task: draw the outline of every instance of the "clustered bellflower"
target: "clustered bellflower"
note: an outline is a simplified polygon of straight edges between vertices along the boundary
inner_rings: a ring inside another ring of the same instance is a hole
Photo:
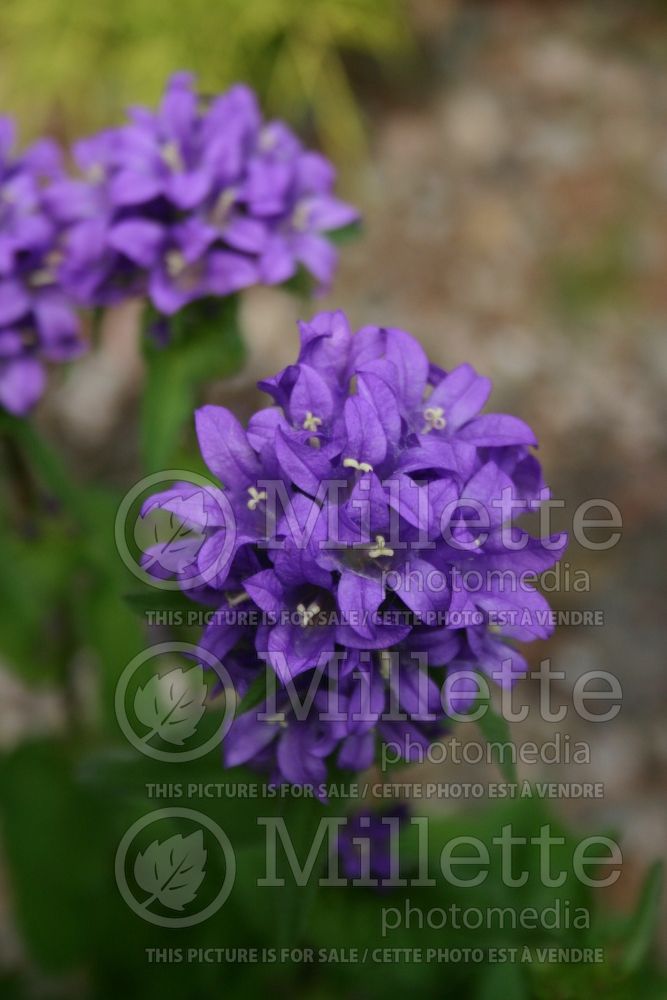
[[[190,303],[205,299],[210,304],[254,284],[276,285],[289,281],[303,267],[323,290],[328,287],[336,267],[337,252],[327,234],[358,221],[358,212],[333,194],[335,171],[325,156],[306,150],[284,122],[263,120],[254,92],[242,84],[206,101],[196,93],[192,75],[182,72],[171,76],[157,112],[141,107],[131,109],[126,123],[75,143],[71,152],[79,172],[72,176],[63,171],[57,146],[43,139],[19,157],[12,155],[13,129],[10,119],[0,118],[0,407],[23,416],[42,395],[45,379],[43,361],[68,361],[82,350],[77,307],[100,308],[137,296],[149,299],[155,312],[153,331],[168,334],[168,320]]]
[[[14,125],[8,117],[0,117],[0,407],[15,415],[25,415],[41,396],[45,385],[44,362],[64,362],[78,355],[84,346],[76,313],[69,299],[60,286],[58,272],[61,255],[62,226],[50,208],[48,194],[52,187],[60,182],[63,176],[58,148],[48,140],[41,140],[19,155],[14,154]]]
[[[202,458],[221,485],[206,491],[183,482],[147,500],[143,515],[162,507],[192,529],[191,541],[168,554],[158,547],[144,553],[145,564],[155,576],[175,576],[189,597],[216,609],[201,637],[201,647],[222,661],[241,698],[266,667],[272,693],[236,717],[222,745],[227,766],[249,764],[269,772],[275,782],[318,785],[327,779],[329,765],[358,772],[375,762],[379,740],[391,744],[403,760],[418,759],[445,728],[450,713],[466,711],[477,691],[474,671],[483,671],[504,685],[527,672],[526,662],[513,642],[546,638],[552,629],[547,602],[531,582],[560,558],[566,537],[534,538],[514,523],[517,516],[536,507],[546,494],[532,430],[515,416],[482,412],[492,386],[467,363],[447,372],[431,363],[417,340],[401,329],[368,326],[352,334],[344,313],[332,311],[300,324],[301,348],[297,362],[261,384],[273,403],[254,415],[246,428],[224,407],[204,406],[194,414]]]
[[[390,809],[379,812],[363,809],[348,816],[344,825],[339,829],[337,839],[337,858],[342,875],[349,880],[365,880],[375,887],[380,887],[381,882],[400,878],[397,849],[400,830],[409,819],[409,811],[406,803],[399,803]]]
[[[141,107],[130,109],[127,123],[76,144],[73,155],[83,173],[80,179],[67,179],[50,190],[51,208],[68,228],[68,251],[59,275],[72,297],[95,306],[114,303],[130,295],[146,295],[159,314],[169,317],[196,299],[225,296],[255,284],[278,284],[289,280],[302,265],[326,288],[336,267],[337,252],[325,233],[347,226],[359,217],[355,209],[333,196],[334,168],[321,154],[306,150],[289,128],[280,121],[264,121],[252,90],[240,84],[205,102],[196,92],[192,75],[180,71],[170,79],[157,112]]]

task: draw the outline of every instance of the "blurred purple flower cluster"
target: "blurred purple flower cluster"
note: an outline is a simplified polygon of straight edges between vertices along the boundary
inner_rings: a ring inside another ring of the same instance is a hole
[[[565,547],[565,537],[534,539],[513,522],[520,513],[535,509],[546,495],[531,428],[514,416],[481,412],[492,383],[465,364],[447,372],[431,364],[419,343],[407,331],[368,326],[353,334],[342,312],[320,314],[302,325],[298,362],[261,384],[274,403],[251,418],[247,430],[224,408],[208,405],[195,413],[202,458],[224,489],[178,484],[146,501],[144,517],[161,507],[193,533],[186,544],[148,549],[144,562],[154,576],[176,577],[190,598],[216,608],[200,644],[222,662],[242,697],[266,667],[276,689],[251,710],[238,715],[224,742],[227,765],[251,762],[270,771],[276,780],[297,784],[322,783],[334,754],[337,766],[359,771],[374,763],[378,738],[395,747],[403,760],[418,757],[441,731],[449,713],[466,711],[478,691],[472,671],[482,670],[504,685],[526,672],[526,661],[511,642],[545,638],[551,631],[548,605],[530,579],[555,563]]]
[[[339,831],[337,841],[337,857],[342,875],[347,879],[365,881],[371,886],[385,888],[382,884],[400,879],[399,854],[399,840],[400,828],[410,819],[407,804],[400,803],[380,813],[364,809],[350,815]]]
[[[127,123],[76,143],[72,152],[81,174],[70,177],[61,168],[57,147],[43,140],[17,159],[11,159],[12,127],[6,118],[0,124],[0,404],[13,413],[25,414],[43,392],[44,374],[40,359],[60,361],[73,357],[82,347],[75,306],[108,306],[132,296],[147,296],[159,316],[170,317],[195,300],[225,297],[253,284],[284,284],[303,267],[326,289],[336,268],[337,252],[326,234],[357,221],[357,210],[333,196],[335,173],[327,158],[306,149],[282,121],[263,121],[254,92],[241,84],[205,102],[195,91],[193,76],[179,72],[170,79],[158,110],[131,108]]]
[[[336,251],[323,233],[345,227],[359,218],[355,209],[332,196],[335,172],[324,156],[306,150],[282,121],[264,122],[253,91],[241,84],[204,103],[196,93],[192,75],[179,72],[170,79],[158,110],[131,108],[128,123],[75,145],[74,154],[85,179],[66,180],[51,187],[49,196],[52,209],[68,228],[67,249],[60,276],[64,286],[76,298],[94,305],[113,303],[129,295],[147,295],[158,312],[170,316],[197,298],[225,296],[253,284],[278,284],[289,280],[302,264],[324,287],[330,282],[336,265]]]
[[[0,406],[16,416],[26,413],[42,394],[45,382],[44,361],[59,362],[68,360],[80,353],[84,345],[79,333],[79,322],[71,302],[60,286],[57,274],[60,260],[60,242],[62,228],[48,205],[49,186],[59,183],[63,176],[59,151],[55,145],[45,140],[36,143],[19,156],[14,153],[14,126],[9,118],[0,118]]]

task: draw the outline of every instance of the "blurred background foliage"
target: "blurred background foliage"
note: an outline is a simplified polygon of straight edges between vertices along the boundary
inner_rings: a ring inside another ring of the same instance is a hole
[[[16,114],[31,136],[47,129],[69,140],[89,130],[116,122],[126,104],[155,103],[169,74],[176,68],[196,68],[202,92],[214,92],[240,79],[256,87],[268,113],[281,115],[300,127],[310,126],[326,151],[338,161],[358,157],[365,145],[362,117],[348,75],[346,56],[353,53],[374,60],[378,67],[386,57],[410,50],[410,32],[403,0],[188,0],[179,4],[153,0],[121,0],[91,3],[87,0],[5,0],[0,8],[0,59],[4,68],[0,82],[0,104]]]

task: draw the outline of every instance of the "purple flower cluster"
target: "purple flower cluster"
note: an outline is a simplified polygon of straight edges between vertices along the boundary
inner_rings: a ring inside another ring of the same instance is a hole
[[[51,208],[69,229],[66,255],[59,275],[64,287],[78,300],[93,305],[111,304],[130,295],[147,295],[158,313],[172,315],[197,298],[226,296],[250,285],[284,283],[303,265],[323,287],[330,283],[336,264],[336,251],[324,233],[347,226],[359,217],[355,209],[332,196],[335,173],[330,163],[321,155],[305,150],[290,129],[280,121],[264,122],[253,91],[240,84],[205,103],[197,96],[192,75],[180,72],[171,77],[158,110],[131,108],[128,123],[77,144],[73,152],[84,178],[64,180],[49,190]]]
[[[0,406],[15,414],[25,414],[43,393],[45,377],[42,361],[69,361],[83,349],[75,306],[102,307],[136,296],[147,296],[160,317],[170,317],[195,300],[225,297],[253,284],[279,284],[290,280],[302,266],[326,289],[336,268],[337,252],[326,234],[358,221],[357,210],[333,196],[335,170],[323,156],[306,150],[283,122],[264,122],[253,91],[241,84],[204,103],[194,90],[193,76],[179,72],[170,79],[158,111],[131,108],[128,123],[76,143],[72,152],[81,176],[69,176],[62,170],[58,149],[43,139],[17,158],[12,155],[13,127],[9,119],[0,118]]]
[[[394,746],[402,759],[417,759],[443,729],[451,712],[464,712],[477,694],[474,671],[482,671],[506,685],[526,672],[526,662],[512,642],[545,638],[551,631],[548,604],[531,583],[561,556],[566,538],[533,538],[513,522],[520,513],[536,508],[546,495],[531,429],[515,416],[481,412],[492,386],[467,363],[447,372],[430,363],[419,342],[402,329],[366,327],[353,334],[343,313],[322,313],[302,325],[299,361],[261,384],[274,404],[252,416],[246,431],[228,409],[207,405],[195,413],[202,458],[224,489],[178,484],[146,501],[143,514],[162,507],[191,529],[189,541],[168,553],[158,547],[144,553],[153,576],[175,576],[190,597],[215,609],[200,645],[223,662],[239,696],[255,689],[265,670],[270,682],[257,705],[238,714],[223,743],[227,766],[250,763],[268,770],[276,781],[316,785],[326,779],[328,764],[359,771],[374,763],[379,739]]]
[[[364,809],[349,816],[339,831],[337,841],[337,857],[341,874],[349,880],[362,880],[374,887],[383,887],[380,883],[400,879],[400,868],[398,864],[398,850],[399,830],[409,819],[409,811],[406,804],[400,803],[381,813]]]
[[[36,143],[19,156],[14,155],[14,127],[10,119],[3,117],[0,121],[0,406],[15,415],[24,415],[42,394],[45,381],[43,362],[62,362],[75,357],[84,347],[76,314],[69,300],[60,287],[57,275],[60,257],[61,225],[49,206],[48,193],[63,177],[57,147],[45,140]]]

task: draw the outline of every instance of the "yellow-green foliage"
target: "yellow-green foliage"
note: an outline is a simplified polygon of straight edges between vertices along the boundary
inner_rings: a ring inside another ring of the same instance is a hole
[[[409,37],[402,0],[112,0],[2,0],[0,7],[0,109],[18,116],[26,138],[48,128],[68,139],[85,131],[116,122],[125,104],[155,102],[168,75],[176,69],[194,69],[203,90],[213,92],[236,80],[245,80],[257,88],[268,111],[298,123],[309,115],[325,149],[338,160],[356,155],[363,145],[363,124],[341,56],[345,51],[366,53],[382,60],[404,49]]]

